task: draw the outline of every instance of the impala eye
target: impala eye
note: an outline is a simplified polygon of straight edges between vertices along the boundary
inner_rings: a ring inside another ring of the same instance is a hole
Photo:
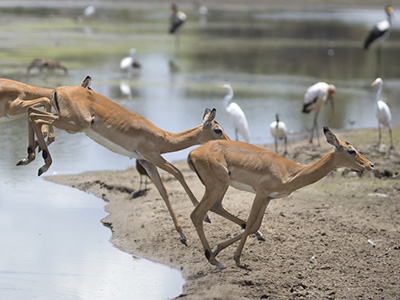
[[[214,129],[214,132],[217,134],[222,134],[222,130],[220,129]]]
[[[356,151],[353,149],[348,149],[347,152],[352,155],[356,154]]]

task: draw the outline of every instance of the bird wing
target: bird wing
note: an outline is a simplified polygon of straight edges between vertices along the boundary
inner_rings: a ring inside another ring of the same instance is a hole
[[[365,41],[364,45],[364,49],[368,49],[369,46],[372,42],[381,37],[387,33],[390,26],[389,22],[385,20],[380,22],[376,25],[373,28]]]
[[[187,17],[183,12],[178,11],[178,12],[171,17],[171,24],[170,31],[171,35],[173,33],[186,21]]]
[[[389,126],[389,124],[391,120],[391,113],[389,108],[387,104],[381,100],[377,102],[376,112],[376,116],[379,122],[385,126]]]
[[[248,124],[247,119],[243,111],[238,104],[234,103],[232,103],[228,106],[227,110],[228,116],[232,124],[238,132],[240,132],[247,142],[251,141],[250,140],[250,132]]]
[[[132,64],[133,59],[130,57],[126,57],[122,59],[120,63],[120,67],[121,69],[125,69],[131,66]]]

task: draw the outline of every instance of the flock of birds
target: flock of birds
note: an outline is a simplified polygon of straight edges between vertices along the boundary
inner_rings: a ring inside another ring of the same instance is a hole
[[[335,85],[322,82],[317,82],[308,88],[304,96],[303,108],[302,113],[314,113],[313,125],[309,142],[313,144],[314,133],[316,134],[318,143],[320,146],[318,124],[318,115],[321,108],[324,104],[330,103],[332,110],[332,120],[335,116],[334,109],[334,97],[336,89]],[[251,135],[245,114],[238,104],[231,101],[234,95],[232,87],[228,84],[220,86],[227,90],[227,94],[224,99],[223,106],[225,112],[235,131],[235,137],[237,141],[239,132],[245,141],[249,143]],[[378,150],[381,146],[381,126],[388,127],[390,138],[390,149],[394,149],[393,142],[391,124],[391,113],[388,106],[380,97],[383,85],[383,80],[379,77],[370,85],[374,86],[379,85],[376,97],[376,116],[378,123],[379,133]],[[372,42],[376,42],[380,43],[389,36],[389,31],[391,26],[391,22],[393,14],[393,8],[390,6],[386,6],[385,11],[387,15],[387,19],[379,22],[373,27],[364,43],[364,49],[368,49]],[[278,140],[284,140],[285,148],[283,155],[287,155],[287,142],[288,130],[286,124],[280,120],[278,112],[275,119],[270,125],[270,130],[271,134],[274,138],[275,147],[275,151],[278,152]]]
[[[313,143],[315,133],[318,144],[320,146],[318,124],[318,116],[323,104],[331,103],[332,112],[332,120],[335,116],[334,109],[334,97],[336,89],[335,85],[322,82],[317,82],[308,88],[304,96],[302,113],[308,113],[313,112],[313,124],[310,137],[308,142]],[[239,133],[246,142],[250,142],[251,135],[247,119],[244,112],[238,104],[232,101],[234,95],[233,88],[228,83],[218,86],[225,89],[227,93],[223,101],[223,109],[235,132],[235,139],[239,141]],[[383,83],[382,78],[378,78],[371,84],[374,86],[378,85],[378,91],[376,97],[376,117],[378,121],[379,135],[378,147],[380,148],[381,144],[381,127],[383,126],[388,128],[390,136],[390,149],[393,149],[393,142],[391,124],[391,113],[389,107],[384,101],[380,99]],[[372,28],[364,43],[364,49],[368,49],[372,43],[380,43],[388,37],[392,21],[393,13],[393,9],[390,5],[385,7],[386,19],[379,22]],[[277,112],[276,119],[270,125],[270,132],[274,139],[275,147],[275,151],[278,152],[278,140],[283,140],[285,149],[283,155],[288,155],[287,147],[288,129],[286,125],[280,118]],[[187,20],[187,15],[179,9],[174,2],[171,6],[172,13],[170,19],[169,33],[174,34],[178,31]],[[129,73],[141,68],[141,64],[136,57],[137,49],[131,48],[128,56],[123,58],[120,63],[120,69]],[[85,9],[83,14],[85,18],[89,18],[94,14],[96,10],[92,5]],[[125,94],[130,95],[130,87],[121,83],[121,91]],[[198,9],[200,14],[207,13],[207,7],[199,5]],[[39,66],[37,61],[31,64],[29,71],[33,67],[41,68],[46,66]]]
[[[316,134],[318,145],[320,145],[318,125],[318,115],[323,104],[331,103],[332,112],[332,120],[335,116],[334,109],[334,97],[336,89],[335,85],[322,82],[317,82],[308,88],[304,96],[302,113],[308,113],[313,112],[314,116],[313,121],[313,125],[309,142],[313,144],[314,134]],[[251,135],[247,119],[244,112],[238,104],[232,101],[234,94],[233,89],[228,83],[218,86],[228,91],[223,101],[223,108],[234,130],[236,140],[239,140],[239,133],[246,142],[250,142]],[[372,86],[379,85],[376,97],[376,117],[378,121],[379,135],[378,147],[380,148],[381,142],[381,126],[387,127],[390,135],[390,149],[393,149],[392,129],[390,123],[391,119],[391,115],[389,107],[384,101],[380,99],[383,83],[382,78],[377,78],[372,84]],[[393,16],[393,8],[389,5],[385,7],[386,19],[381,21],[374,25],[364,43],[364,49],[368,49],[373,42],[380,44],[384,39],[388,38]],[[275,151],[278,152],[278,140],[284,140],[285,149],[283,155],[287,155],[287,142],[288,130],[286,124],[280,118],[277,112],[276,119],[270,125],[270,134],[274,137]],[[170,33],[174,33],[184,24],[187,19],[186,14],[178,9],[176,4],[171,4],[172,15],[170,21]],[[130,56],[121,60],[121,69],[140,68],[140,65],[134,56],[137,50],[131,48]],[[202,6],[199,10],[206,11],[206,7]]]

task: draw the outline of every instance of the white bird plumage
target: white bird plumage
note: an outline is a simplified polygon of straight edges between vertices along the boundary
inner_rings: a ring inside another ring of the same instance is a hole
[[[392,131],[390,123],[391,119],[391,114],[390,110],[388,106],[385,102],[380,99],[380,95],[383,87],[383,81],[381,78],[377,78],[370,86],[374,86],[378,85],[378,90],[376,96],[376,117],[378,121],[379,134],[378,149],[380,149],[381,139],[381,125],[388,127],[389,132],[390,136],[390,140],[391,144],[390,149],[393,149],[393,146]]]
[[[238,140],[238,131],[242,135],[246,142],[250,142],[251,135],[248,124],[247,119],[243,111],[238,104],[233,102],[229,103],[233,98],[234,93],[232,87],[228,84],[223,84],[218,87],[227,89],[227,94],[223,101],[223,108],[229,120],[234,128],[236,140]]]
[[[178,9],[178,7],[174,2],[171,6],[172,14],[170,18],[170,28],[169,32],[172,34],[174,33],[186,22],[187,18],[186,14]]]
[[[141,66],[139,62],[137,61],[136,56],[136,52],[137,52],[135,48],[131,48],[129,52],[129,56],[126,57],[121,60],[120,65],[120,69],[126,71],[133,71],[133,69],[137,69],[141,68]]]
[[[95,11],[96,13],[96,9],[93,5],[89,5],[91,6],[88,6],[85,8],[83,13],[84,17],[89,18],[94,15]]]
[[[329,102],[331,103],[332,113],[332,118],[334,118],[334,96],[336,89],[334,85],[323,82],[318,82],[308,88],[305,94],[304,99],[302,113],[309,113],[314,110],[314,118],[313,127],[311,132],[311,136],[309,142],[312,143],[315,130],[317,135],[318,145],[320,145],[318,129],[317,121],[319,112],[323,104]]]
[[[364,43],[364,49],[368,49],[371,43],[377,40],[381,42],[389,36],[389,32],[391,25],[391,20],[393,12],[393,8],[390,6],[385,6],[385,11],[387,15],[387,19],[379,22],[375,24],[375,25],[371,30],[367,38]]]
[[[275,147],[275,152],[278,153],[278,148],[277,139],[281,140],[283,139],[285,144],[285,148],[284,155],[288,154],[287,149],[287,129],[286,124],[279,119],[279,114],[276,114],[276,121],[272,122],[270,125],[270,131],[273,137],[274,137]]]

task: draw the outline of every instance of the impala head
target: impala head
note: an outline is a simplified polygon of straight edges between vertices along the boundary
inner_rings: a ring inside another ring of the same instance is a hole
[[[329,143],[335,147],[335,155],[337,155],[340,160],[340,166],[349,168],[354,169],[358,171],[368,170],[372,170],[374,167],[373,163],[366,158],[355,149],[350,143],[340,140],[328,127],[324,127],[324,133],[326,137],[328,143]]]
[[[202,134],[200,143],[204,143],[210,140],[222,139],[229,140],[229,138],[225,133],[222,127],[214,120],[216,115],[216,110],[214,107],[212,110],[206,107],[203,118],[202,130]]]

